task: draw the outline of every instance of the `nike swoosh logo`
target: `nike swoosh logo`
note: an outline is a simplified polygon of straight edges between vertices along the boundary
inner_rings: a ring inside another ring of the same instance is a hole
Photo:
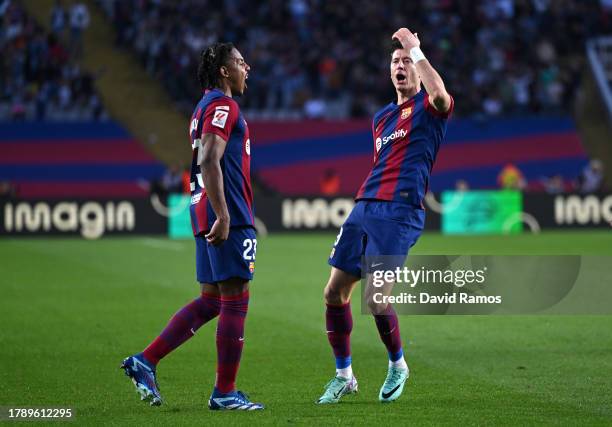
[[[344,388],[341,389],[336,393],[332,396],[334,396],[334,398],[336,398],[340,397],[342,393],[344,390]]]
[[[377,267],[381,265],[383,265],[382,261],[381,263],[376,263],[375,265],[374,263],[370,266],[373,268]]]
[[[392,390],[388,393],[384,393],[383,391],[382,396],[385,400],[386,399],[392,396],[399,388],[402,384],[403,383],[400,383]]]
[[[382,334],[386,335],[389,335],[394,332],[394,331],[396,328],[395,326],[393,329],[388,332]]]

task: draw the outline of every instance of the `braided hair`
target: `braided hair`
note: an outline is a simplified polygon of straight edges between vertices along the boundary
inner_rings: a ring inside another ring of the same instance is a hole
[[[229,43],[215,43],[202,51],[197,73],[198,79],[202,89],[212,89],[216,87],[220,87],[220,76],[219,71],[220,67],[226,65],[230,56],[231,52],[234,48],[234,44],[227,42]]]

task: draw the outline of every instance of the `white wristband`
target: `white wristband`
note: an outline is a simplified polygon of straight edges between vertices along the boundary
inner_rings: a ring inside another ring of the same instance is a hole
[[[419,46],[416,46],[410,49],[410,56],[412,60],[413,63],[415,64],[422,60],[425,60],[426,58],[424,54],[421,50]]]

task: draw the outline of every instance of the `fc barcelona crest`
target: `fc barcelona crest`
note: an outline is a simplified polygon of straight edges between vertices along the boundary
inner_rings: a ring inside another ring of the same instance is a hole
[[[412,106],[410,107],[404,108],[401,112],[401,118],[402,120],[408,118],[412,112]]]

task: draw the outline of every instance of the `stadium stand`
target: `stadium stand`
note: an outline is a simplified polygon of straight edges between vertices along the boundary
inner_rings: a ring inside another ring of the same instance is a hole
[[[541,190],[540,180],[559,175],[567,182],[574,182],[589,161],[570,115],[585,62],[585,39],[611,31],[612,15],[607,1],[530,0],[390,2],[387,8],[363,0],[349,3],[302,0],[259,2],[243,1],[95,0],[100,7],[91,16],[104,10],[115,30],[117,50],[136,54],[143,68],[169,92],[187,121],[199,92],[194,76],[200,49],[213,40],[234,40],[252,66],[248,95],[241,100],[254,138],[253,169],[265,186],[287,194],[319,194],[321,178],[330,171],[338,174],[341,194],[354,194],[371,163],[370,114],[394,97],[387,77],[385,44],[389,29],[412,22],[423,35],[424,50],[442,73],[448,87],[459,102],[430,184],[433,191],[452,188],[462,179],[470,188],[494,188],[499,170],[511,159],[528,179],[528,190]],[[143,182],[159,178],[164,168],[123,127],[109,118],[95,89],[96,75],[79,68],[78,51],[68,37],[68,14],[62,27],[57,7],[45,15],[51,17],[51,30],[47,33],[25,13],[18,1],[0,0],[0,40],[3,58],[0,64],[0,121],[38,120],[44,124],[33,127],[4,124],[0,142],[5,147],[0,180],[15,182],[21,196],[54,195],[110,195],[147,193]],[[156,150],[163,144],[168,155],[155,154],[172,165],[185,153],[177,148],[179,136],[156,143]],[[32,149],[41,149],[50,160],[44,165],[33,158]],[[186,132],[175,120],[168,120],[177,136]],[[92,140],[84,130],[87,126],[99,133]],[[149,133],[143,132],[139,140],[147,141]],[[86,189],[93,181],[95,190]]]
[[[149,181],[156,179],[163,173],[164,166],[149,154],[123,127],[109,118],[95,88],[93,75],[80,69],[77,58],[79,50],[54,19],[53,31],[47,32],[28,15],[20,3],[13,1],[0,2],[0,102],[0,182],[9,183],[14,196],[22,198],[77,197],[123,197],[147,195]]]
[[[538,183],[543,179],[558,174],[569,183],[577,179],[588,160],[573,122],[565,117],[516,118],[489,120],[485,122],[471,119],[458,119],[450,122],[446,141],[440,152],[432,175],[431,190],[435,192],[455,187],[458,180],[465,180],[470,188],[497,188],[497,174],[506,163],[513,162],[519,167],[530,184],[529,190],[542,190]],[[322,177],[329,168],[335,170],[340,177],[342,194],[351,194],[359,187],[369,169],[372,159],[371,133],[370,122],[366,120],[355,120],[348,122],[316,122],[316,126],[306,121],[283,127],[283,123],[260,122],[251,124],[253,135],[258,135],[257,155],[253,157],[253,169],[269,187],[286,194],[316,194],[319,190],[319,180],[312,177]]]
[[[0,120],[43,120],[66,121],[103,120],[108,118],[94,85],[95,75],[82,69],[76,59],[76,52],[71,48],[72,38],[65,37],[60,27],[55,27],[55,31],[46,32],[24,9],[17,1],[0,1]]]
[[[354,193],[371,163],[369,122],[363,119],[394,97],[387,75],[384,46],[390,29],[408,24],[423,35],[424,50],[441,72],[449,89],[459,101],[431,181],[432,191],[453,188],[461,179],[472,188],[495,188],[497,173],[511,159],[529,180],[527,190],[544,191],[541,182],[555,175],[571,185],[589,162],[571,115],[585,64],[585,43],[588,38],[611,31],[612,16],[609,2],[568,0],[556,1],[529,0],[390,2],[386,7],[370,2],[323,2],[300,0],[285,2],[254,2],[239,0],[224,2],[190,0],[178,3],[166,0],[98,0],[116,29],[117,45],[130,46],[148,72],[160,80],[184,112],[191,110],[198,89],[193,77],[200,49],[217,40],[233,40],[252,66],[248,96],[241,100],[251,127],[257,149],[253,158],[255,172],[267,186],[286,194],[318,194],[321,179],[330,169],[339,174],[341,194]],[[307,121],[312,118],[343,119],[339,122]],[[287,119],[307,120],[287,123]]]
[[[148,182],[162,175],[165,167],[155,159],[117,123],[110,121],[73,123],[56,122],[20,123],[3,124],[0,142],[0,181],[12,182],[17,196],[21,198],[78,197],[123,197],[148,195]]]
[[[331,2],[304,0],[255,2],[247,0],[220,1],[190,0],[178,2],[167,0],[97,0],[115,25],[118,46],[131,46],[149,73],[161,81],[186,113],[190,113],[198,88],[194,78],[199,53],[204,46],[218,40],[229,40],[236,43],[253,69],[249,82],[250,94],[242,101],[251,118],[321,117],[338,118],[370,116],[378,106],[388,102],[393,93],[387,74],[385,43],[389,42],[389,30],[405,25],[422,34],[423,49],[443,75],[450,91],[462,102],[456,104],[457,116],[525,114],[554,114],[570,111],[585,60],[585,43],[588,37],[611,32],[612,13],[608,1],[549,0],[501,0],[481,1],[436,0],[413,2],[393,1],[382,4],[365,0],[346,2]]]

